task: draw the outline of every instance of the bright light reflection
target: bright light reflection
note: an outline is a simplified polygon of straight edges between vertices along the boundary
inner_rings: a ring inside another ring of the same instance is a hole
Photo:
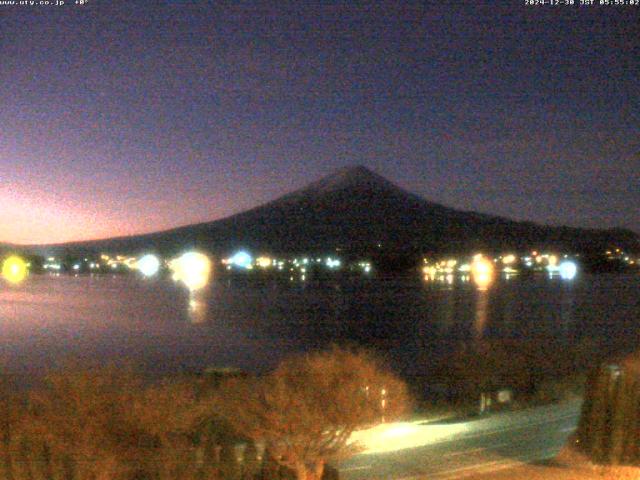
[[[151,254],[147,254],[140,258],[136,263],[136,267],[143,275],[147,277],[151,277],[157,274],[160,268],[160,260],[155,255]]]
[[[173,273],[172,278],[176,281],[180,281],[184,283],[190,291],[198,290],[204,287],[208,284],[211,271],[211,262],[207,256],[201,253],[195,252],[189,252],[184,254],[180,257],[170,262],[169,266]]]
[[[4,261],[2,269],[2,277],[8,282],[12,284],[19,284],[25,279],[28,274],[28,265],[23,259],[17,256],[11,256]]]

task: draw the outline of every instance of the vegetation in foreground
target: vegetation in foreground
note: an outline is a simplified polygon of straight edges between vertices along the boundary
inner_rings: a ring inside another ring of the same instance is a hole
[[[509,390],[513,394],[511,402],[504,404],[493,403],[489,409],[507,408],[512,409],[526,408],[581,398],[583,394],[585,376],[592,365],[601,363],[610,353],[598,342],[587,339],[572,347],[555,339],[527,340],[506,338],[508,339],[484,339],[462,344],[453,349],[438,362],[434,363],[428,376],[412,379],[409,383],[415,389],[414,396],[424,402],[418,406],[422,414],[446,416],[452,414],[462,415],[478,412],[481,393],[494,395],[501,390]],[[427,367],[429,358],[418,360]]]
[[[72,367],[47,376],[43,385],[20,397],[6,387],[2,397],[0,435],[0,478],[15,480],[114,480],[225,479],[260,480],[291,478],[305,480],[326,478],[332,473],[324,469],[326,462],[355,454],[357,447],[346,442],[354,429],[398,416],[408,410],[408,397],[405,385],[368,353],[334,348],[327,351],[297,357],[285,361],[274,371],[260,378],[239,377],[220,382],[212,378],[179,379],[146,386],[132,370],[109,367],[91,370]]]
[[[347,443],[353,430],[397,418],[411,409],[406,385],[367,352],[336,348],[285,360],[271,373],[258,377],[219,371],[147,384],[133,370],[114,367],[91,369],[74,366],[49,374],[41,385],[21,395],[4,383],[0,400],[0,478],[12,480],[112,480],[217,479],[244,480],[297,479],[312,480],[337,477],[336,471],[325,466],[357,453],[359,446]],[[611,376],[617,370],[601,369],[591,375],[578,439],[582,442],[572,453],[595,463],[629,461],[640,451],[636,430],[627,428],[638,423],[638,356],[624,360],[620,376]],[[521,348],[516,359],[512,348],[479,345],[481,357],[468,352],[457,353],[448,368],[453,382],[467,394],[498,386],[509,379],[532,389],[544,401],[566,393],[568,380],[549,378],[547,369],[558,359],[548,353],[547,363],[524,362],[532,356]],[[530,467],[538,477],[567,478],[584,468],[554,464],[550,467]],[[591,357],[590,348],[577,355],[584,360]],[[538,372],[524,367],[537,364]],[[600,473],[592,468],[589,475]]]
[[[503,471],[469,476],[470,480],[488,480],[522,478],[533,480],[594,480],[598,479],[617,480],[637,480],[640,476],[640,351],[624,357],[605,362],[590,371],[585,389],[585,397],[579,424],[576,434],[570,438],[566,445],[555,459],[543,465],[525,465]]]
[[[590,373],[587,384],[580,423],[578,427],[578,447],[594,462],[601,464],[640,466],[640,351],[616,362],[608,362]]]

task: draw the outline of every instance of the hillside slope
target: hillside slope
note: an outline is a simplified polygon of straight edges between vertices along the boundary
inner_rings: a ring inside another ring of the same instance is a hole
[[[498,250],[555,247],[578,252],[602,251],[614,245],[630,250],[640,250],[640,240],[637,234],[621,229],[598,230],[543,226],[527,222],[518,222],[499,217],[452,209],[405,191],[365,167],[358,166],[340,170],[305,187],[266,204],[224,219],[151,234],[47,247],[48,251],[63,249],[90,251],[111,250],[130,252],[152,249],[168,253],[191,247],[222,253],[240,247],[275,253],[328,251],[336,250],[360,254],[383,250],[401,253],[433,251],[465,251],[471,249]]]

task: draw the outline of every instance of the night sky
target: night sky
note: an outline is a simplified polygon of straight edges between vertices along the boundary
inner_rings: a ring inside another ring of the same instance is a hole
[[[448,206],[546,223],[590,227],[628,227],[640,233],[640,6],[556,7],[525,6],[525,1],[426,1],[409,6],[380,2],[244,2],[91,0],[85,7],[0,6],[0,242],[47,243],[147,232],[224,217],[272,199],[346,165],[364,164],[407,190]]]

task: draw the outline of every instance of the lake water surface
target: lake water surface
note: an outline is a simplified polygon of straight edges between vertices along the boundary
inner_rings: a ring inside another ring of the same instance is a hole
[[[396,369],[410,375],[460,342],[472,342],[482,338],[555,339],[572,346],[585,338],[600,339],[613,349],[630,349],[640,345],[640,276],[636,275],[583,275],[570,282],[543,276],[502,279],[485,292],[477,291],[471,283],[427,283],[418,278],[368,279],[318,283],[286,283],[238,278],[215,281],[196,300],[169,279],[146,280],[133,276],[32,276],[18,288],[0,284],[0,359],[6,369],[19,374],[35,375],[71,357],[94,363],[128,360],[151,373],[161,374],[202,369],[208,366],[231,366],[257,372],[273,366],[286,355],[337,342],[373,346],[386,353]]]

